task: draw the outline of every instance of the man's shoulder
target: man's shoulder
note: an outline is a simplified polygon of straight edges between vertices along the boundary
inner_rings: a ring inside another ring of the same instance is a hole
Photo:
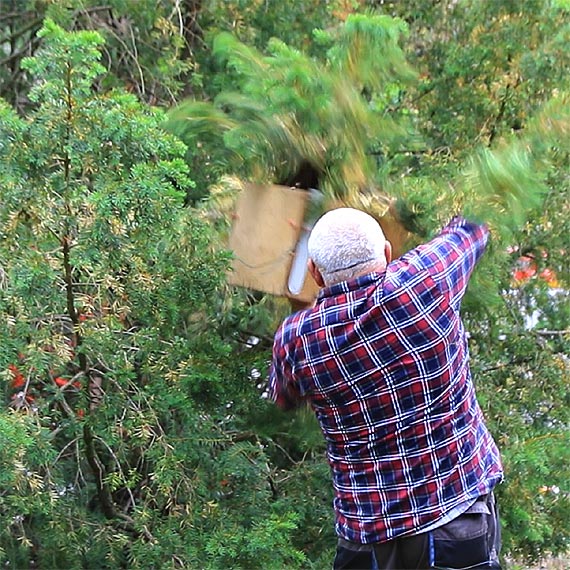
[[[421,278],[420,274],[426,271],[420,264],[416,263],[414,257],[405,255],[391,262],[387,267],[382,290],[384,298],[388,295],[394,295],[404,288],[412,286],[415,281]]]
[[[296,339],[301,333],[304,325],[312,313],[316,310],[312,307],[310,308],[301,310],[291,314],[284,319],[279,329],[277,338],[282,343],[288,343]]]

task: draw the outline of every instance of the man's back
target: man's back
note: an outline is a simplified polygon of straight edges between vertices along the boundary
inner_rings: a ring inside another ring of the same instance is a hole
[[[360,543],[380,542],[430,527],[456,507],[489,492],[502,476],[498,452],[483,422],[470,377],[466,340],[458,310],[470,275],[486,243],[485,229],[456,219],[439,237],[389,265],[385,273],[372,273],[322,289],[315,307],[288,317],[276,336],[271,384],[275,401],[288,408],[305,398],[313,407],[325,436],[329,461],[333,472],[338,535],[347,540]]]

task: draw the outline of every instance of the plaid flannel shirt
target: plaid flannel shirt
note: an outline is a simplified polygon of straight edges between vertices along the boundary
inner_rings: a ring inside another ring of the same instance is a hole
[[[293,408],[305,400],[313,407],[327,444],[327,455],[332,470],[337,534],[347,540],[359,543],[383,542],[402,535],[416,534],[442,520],[452,509],[492,490],[503,475],[499,452],[485,425],[470,376],[467,341],[459,311],[468,280],[487,243],[487,228],[456,217],[437,237],[389,264],[385,273],[372,273],[322,289],[314,307],[289,316],[276,333],[269,382],[271,398],[282,408]]]

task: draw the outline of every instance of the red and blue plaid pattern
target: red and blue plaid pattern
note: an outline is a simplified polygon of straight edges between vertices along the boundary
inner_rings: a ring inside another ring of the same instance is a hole
[[[389,264],[385,274],[373,273],[323,289],[314,308],[294,313],[283,322],[275,337],[270,378],[271,397],[281,408],[293,408],[305,400],[313,407],[324,435],[333,476],[337,535],[356,543],[382,542],[399,536],[418,533],[444,517],[450,510],[464,502],[489,492],[503,476],[499,452],[485,425],[470,375],[466,336],[458,310],[473,268],[486,247],[488,229],[456,217],[436,238]]]

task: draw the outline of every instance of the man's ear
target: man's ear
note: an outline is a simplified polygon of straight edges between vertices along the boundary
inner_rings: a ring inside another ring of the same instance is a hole
[[[324,281],[322,275],[320,271],[317,267],[312,259],[308,259],[308,270],[319,287],[324,287]]]
[[[392,253],[393,255],[392,248],[392,243],[386,240],[385,243],[385,252],[386,262],[387,264],[391,262],[392,260]]]

